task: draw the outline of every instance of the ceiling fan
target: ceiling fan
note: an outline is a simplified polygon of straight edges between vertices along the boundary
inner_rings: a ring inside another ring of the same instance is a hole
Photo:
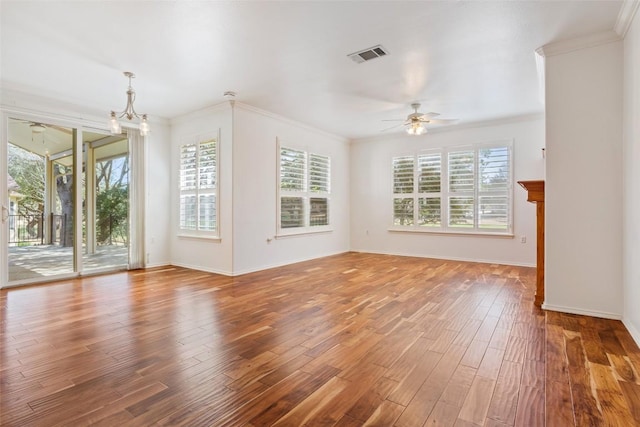
[[[55,125],[45,124],[40,122],[36,122],[25,120],[16,120],[16,122],[21,123],[28,124],[30,129],[32,133],[36,134],[40,134],[45,132],[49,128],[65,133],[70,135],[72,133],[71,129]]]
[[[414,112],[410,114],[404,119],[387,119],[382,121],[403,121],[403,123],[395,125],[389,128],[383,129],[382,132],[401,126],[404,126],[407,133],[411,135],[420,135],[427,132],[426,124],[440,124],[453,123],[457,121],[457,119],[434,119],[440,114],[435,112],[421,113],[417,111],[420,107],[420,103],[412,103],[410,107],[414,109]]]

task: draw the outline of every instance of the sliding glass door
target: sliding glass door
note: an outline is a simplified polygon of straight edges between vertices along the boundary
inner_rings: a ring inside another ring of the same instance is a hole
[[[9,285],[29,283],[87,273],[125,269],[129,266],[130,180],[129,141],[126,134],[116,135],[61,126],[43,121],[10,116],[4,118],[6,126],[6,161],[1,170],[6,174],[7,191],[3,192],[2,235],[3,255],[6,254],[6,274],[3,278]]]

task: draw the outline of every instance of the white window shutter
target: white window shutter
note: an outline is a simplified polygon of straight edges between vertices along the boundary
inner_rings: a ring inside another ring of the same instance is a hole
[[[280,154],[280,189],[286,191],[306,191],[306,153],[303,151],[295,150],[287,148],[282,148]]]
[[[194,144],[185,144],[180,147],[180,165],[179,190],[180,194],[179,201],[179,228],[189,232],[211,234],[217,230],[217,199],[216,195],[217,181],[217,142],[214,138]]]
[[[414,192],[414,156],[405,156],[401,157],[397,157],[393,158],[393,190],[394,194],[405,194]]]

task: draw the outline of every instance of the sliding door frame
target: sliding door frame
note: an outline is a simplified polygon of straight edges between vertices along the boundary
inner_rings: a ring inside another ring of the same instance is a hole
[[[7,178],[8,174],[8,122],[9,118],[7,114],[3,113],[0,117],[1,124],[0,127],[1,138],[0,149],[0,262],[3,268],[0,269],[0,288],[8,286],[8,253],[9,231],[8,219],[9,211],[8,200],[9,198]]]
[[[23,279],[9,282],[8,261],[8,247],[9,239],[7,222],[0,221],[0,262],[2,266],[0,277],[0,288],[19,286],[77,277],[83,275],[104,273],[104,271],[90,272],[83,272],[83,233],[82,181],[83,167],[83,130],[110,134],[107,128],[82,120],[71,120],[44,113],[37,113],[3,108],[0,117],[1,122],[0,131],[1,135],[0,158],[0,215],[4,218],[8,200],[7,178],[8,170],[8,145],[9,119],[17,119],[66,127],[72,130],[73,171],[74,179],[73,191],[74,217],[73,272],[49,276],[41,278]],[[142,137],[134,140],[142,146],[138,154],[142,157],[130,166],[142,169],[134,172],[130,167],[130,186],[137,185],[138,207],[138,218],[134,219],[138,225],[135,236],[129,228],[129,253],[133,247],[138,253],[144,254],[145,234],[143,216],[146,203],[146,195],[144,179],[146,173],[144,148],[146,144],[146,138]],[[139,130],[134,127],[126,127],[125,129],[129,143],[130,157],[132,148],[131,133]],[[141,255],[133,268],[144,268],[145,262],[144,255]],[[130,199],[129,206],[129,216],[131,222],[132,210]],[[130,252],[127,268],[131,268],[131,253]],[[135,176],[142,181],[137,183],[131,181]],[[139,240],[134,243],[134,239]]]

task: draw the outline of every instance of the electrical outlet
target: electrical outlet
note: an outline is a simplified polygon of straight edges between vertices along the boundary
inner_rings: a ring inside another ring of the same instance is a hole
[[[521,240],[520,238],[521,243],[526,243],[526,236],[521,236]]]

